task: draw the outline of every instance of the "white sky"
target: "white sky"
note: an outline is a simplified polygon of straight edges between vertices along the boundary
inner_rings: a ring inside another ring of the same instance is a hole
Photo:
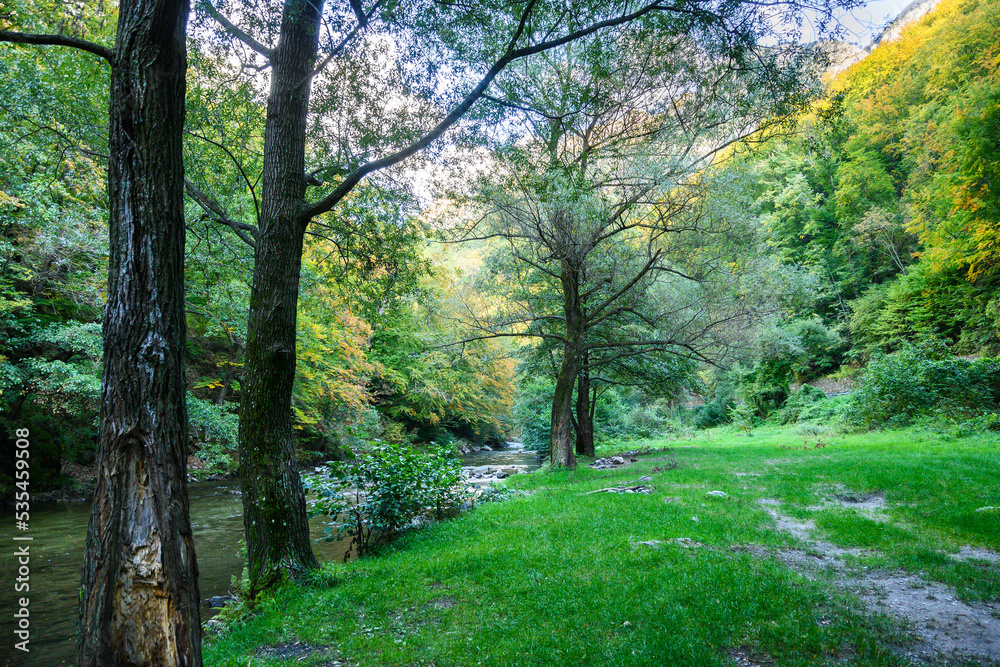
[[[881,31],[888,22],[895,18],[910,4],[912,0],[878,0],[868,3],[863,7],[854,10],[841,18],[842,22],[847,31],[844,36],[844,40],[865,48]]]
[[[915,0],[875,0],[840,16],[840,20],[845,31],[840,39],[865,48],[879,35],[884,27]],[[427,164],[411,171],[415,189],[423,205],[427,205],[433,198],[430,183],[435,177],[441,178],[443,173],[436,164]],[[478,160],[472,159],[465,161],[474,165]],[[803,41],[810,41],[810,37],[804,34]],[[447,151],[450,157],[455,158],[453,151]]]

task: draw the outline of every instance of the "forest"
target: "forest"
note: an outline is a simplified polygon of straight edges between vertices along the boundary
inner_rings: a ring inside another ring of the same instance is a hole
[[[1000,1],[947,0],[848,67],[838,67],[831,34],[816,42],[800,39],[802,4],[619,2],[412,3],[376,2],[193,3],[127,1],[76,3],[17,0],[0,10],[0,436],[10,453],[21,431],[31,431],[31,492],[100,494],[114,434],[128,435],[130,409],[145,410],[127,396],[145,377],[122,370],[133,359],[179,359],[171,398],[150,399],[178,418],[171,447],[157,454],[190,482],[240,475],[246,515],[250,600],[318,566],[309,546],[299,469],[385,447],[456,453],[517,441],[543,453],[551,469],[575,469],[604,450],[646,439],[691,437],[721,425],[749,436],[776,424],[855,433],[942,422],[969,434],[1000,432]],[[127,12],[181,11],[175,108],[176,143],[156,164],[178,160],[169,203],[153,202],[133,239],[120,200],[130,188],[123,150],[133,129],[115,110],[158,109],[119,95],[131,66],[122,39]],[[159,314],[158,298],[170,307],[163,349],[129,341]],[[164,275],[134,263],[171,238],[178,240]],[[15,496],[20,467],[7,454],[0,463],[0,496]],[[834,2],[812,19],[823,32],[850,2]],[[150,311],[108,324],[144,299],[148,269]],[[157,221],[177,214],[172,238]]]
[[[515,437],[547,450],[551,400],[561,372],[581,387],[597,440],[651,435],[693,420],[699,427],[731,419],[727,406],[748,403],[758,419],[784,407],[792,385],[836,373],[850,379],[876,355],[930,342],[961,356],[995,356],[1000,345],[998,186],[997,47],[994,33],[995,9],[988,3],[944,3],[930,16],[803,99],[742,100],[743,146],[720,148],[717,109],[691,108],[687,127],[656,127],[657,140],[641,144],[648,120],[609,130],[585,148],[573,143],[604,120],[668,101],[640,99],[644,88],[692,85],[707,72],[654,71],[652,49],[614,73],[598,60],[607,43],[566,48],[558,60],[513,75],[506,92],[506,136],[486,136],[500,111],[470,119],[448,154],[430,158],[441,173],[467,174],[466,159],[489,164],[491,172],[463,183],[417,180],[412,168],[361,183],[333,214],[318,219],[303,241],[292,414],[296,454],[302,462],[325,460],[360,441],[500,443]],[[24,424],[39,435],[32,479],[45,489],[73,484],[61,466],[94,461],[102,352],[100,323],[107,283],[106,68],[84,53],[5,46],[3,65],[3,272],[2,407],[6,424]],[[245,380],[247,329],[265,114],[264,92],[230,51],[240,46],[208,39],[191,44],[185,134],[186,211],[185,285],[187,406],[195,476],[236,471],[237,408]],[[555,261],[561,232],[599,239],[583,262],[581,307],[592,309],[634,280],[616,310],[586,324],[589,360],[576,373],[558,367],[562,291]],[[316,174],[334,181],[381,141],[403,143],[411,110],[359,107],[337,127],[310,127],[309,163],[344,162]],[[551,188],[585,215],[622,215],[593,229],[531,229]],[[69,33],[100,39],[114,30],[112,5],[46,18]],[[391,88],[371,71],[351,71],[356,86]],[[659,255],[616,256],[654,236]],[[538,120],[584,103],[584,107],[557,127]],[[599,183],[603,173],[630,171],[630,181]],[[655,151],[699,152],[684,163]],[[705,398],[705,407],[683,409],[693,395]],[[316,99],[313,104],[344,108],[341,99]],[[325,89],[321,95],[360,95],[362,91]],[[581,72],[578,86],[563,79],[574,68]],[[548,179],[556,163],[567,172]],[[648,79],[623,82],[638,72]]]

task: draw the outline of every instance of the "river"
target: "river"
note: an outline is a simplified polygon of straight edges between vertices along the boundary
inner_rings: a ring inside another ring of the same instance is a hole
[[[0,638],[0,667],[51,667],[76,664],[75,638],[80,579],[90,510],[89,502],[32,502],[30,518],[30,542],[14,542],[13,508],[5,506],[5,516],[0,525]],[[240,576],[243,564],[238,552],[243,533],[242,506],[237,478],[220,481],[193,483],[189,488],[192,526],[199,569],[199,588],[202,599],[227,594],[233,576]],[[25,594],[14,592],[17,564],[14,554],[16,547],[30,544],[30,652],[24,653],[15,649],[14,622],[15,600]],[[536,468],[539,461],[534,453],[514,448],[493,452],[476,452],[461,456],[465,466]],[[320,542],[313,547],[320,561],[342,560],[347,546],[347,541]],[[310,522],[314,539],[323,537],[324,519],[316,518]],[[203,606],[203,620],[211,613]]]

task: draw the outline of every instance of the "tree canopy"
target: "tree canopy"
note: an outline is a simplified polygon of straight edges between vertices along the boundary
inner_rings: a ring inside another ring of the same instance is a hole
[[[183,210],[175,211],[184,255],[170,260],[179,286],[170,294],[188,363],[176,386],[177,437],[191,451],[191,474],[242,473],[252,598],[317,566],[309,542],[299,464],[349,456],[373,437],[400,443],[494,443],[543,431],[553,465],[571,467],[603,440],[675,419],[707,424],[729,419],[736,401],[747,418],[771,418],[787,407],[792,385],[838,370],[846,374],[887,352],[943,342],[962,355],[995,354],[1000,347],[998,156],[1000,116],[997,0],[950,0],[823,85],[821,50],[797,43],[801,20],[824,21],[850,2],[798,3],[536,0],[476,3],[366,1],[256,3],[199,1],[190,30],[183,134]],[[0,399],[5,439],[17,423],[38,434],[31,478],[46,488],[67,485],[63,462],[91,465],[113,445],[96,445],[111,402],[100,377],[126,375],[117,360],[125,345],[101,319],[138,304],[119,294],[124,247],[114,202],[122,195],[113,133],[106,128],[113,78],[126,57],[110,46],[123,5],[14,2],[0,19]],[[677,406],[694,392],[708,400],[693,418]],[[4,460],[0,484],[11,489],[13,464]],[[443,185],[417,174],[435,168]]]

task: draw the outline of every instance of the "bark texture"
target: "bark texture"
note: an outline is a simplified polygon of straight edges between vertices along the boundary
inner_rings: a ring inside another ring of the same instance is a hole
[[[256,249],[248,325],[245,383],[240,412],[240,466],[252,600],[286,576],[294,579],[319,565],[311,547],[304,492],[294,454],[291,405],[296,359],[296,322],[303,240],[307,222],[301,214],[305,204],[305,139],[312,67],[316,57],[322,2],[291,0],[285,2],[280,41],[272,56],[273,73],[266,118],[261,215]]]
[[[554,391],[552,411],[550,442],[550,462],[553,467],[577,468],[573,443],[573,398],[575,385],[582,365],[582,358],[585,342],[585,321],[581,300],[579,267],[570,259],[562,259],[560,277],[563,290],[564,310],[566,329],[563,356]]]
[[[586,366],[589,361],[589,352],[583,351],[583,366],[578,374],[576,408],[577,422],[576,445],[576,454],[584,456],[594,456],[594,432],[593,421],[595,402],[591,397],[591,387],[589,371]]]
[[[186,0],[122,0],[120,7],[110,95],[109,149],[110,253],[108,301],[104,318],[104,361],[100,415],[99,474],[89,526],[81,596],[80,665],[201,665],[201,635],[197,570],[189,516],[186,474],[188,432],[185,402],[184,227],[182,142],[186,69],[185,30],[189,8]]]

